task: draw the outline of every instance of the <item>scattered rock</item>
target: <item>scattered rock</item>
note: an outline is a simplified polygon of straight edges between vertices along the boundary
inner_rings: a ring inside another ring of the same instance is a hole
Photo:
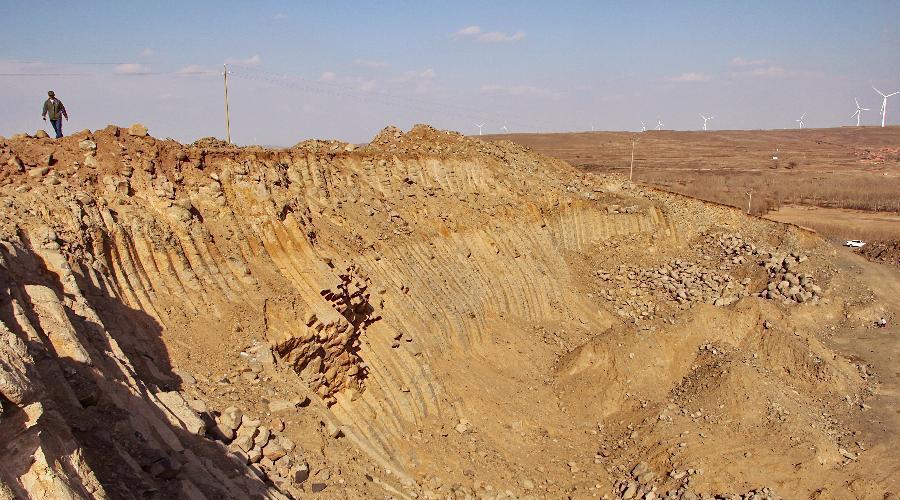
[[[82,151],[86,151],[91,153],[97,151],[97,143],[90,139],[85,139],[79,142],[79,147]]]
[[[24,167],[23,163],[19,157],[14,155],[7,160],[7,165],[12,169],[18,172],[24,171]]]
[[[32,177],[41,177],[47,174],[50,170],[50,168],[46,166],[34,168],[28,171],[28,175]]]
[[[236,431],[241,425],[243,417],[243,411],[233,406],[225,409],[217,420],[221,426],[232,431]]]
[[[135,123],[128,128],[128,134],[132,136],[139,137],[145,137],[148,135],[148,131],[147,127],[139,123]]]
[[[291,410],[295,408],[294,404],[288,401],[284,400],[274,400],[269,403],[268,407],[270,413],[277,413]]]

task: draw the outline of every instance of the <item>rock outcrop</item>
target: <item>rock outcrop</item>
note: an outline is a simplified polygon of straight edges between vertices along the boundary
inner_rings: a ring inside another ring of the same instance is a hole
[[[82,132],[54,142],[17,136],[0,142],[0,498],[299,498],[315,493],[325,498],[420,497],[557,498],[585,493],[638,494],[690,498],[682,483],[620,478],[632,452],[675,461],[661,446],[678,438],[673,426],[699,420],[692,398],[715,393],[725,413],[744,395],[757,407],[725,417],[747,441],[787,435],[789,424],[761,420],[795,399],[808,403],[791,411],[821,455],[796,459],[812,470],[840,463],[836,438],[815,403],[865,393],[857,367],[830,355],[823,343],[784,328],[762,328],[763,321],[830,317],[841,304],[829,302],[830,271],[820,241],[802,231],[610,177],[588,175],[509,142],[491,143],[428,127],[384,130],[366,147],[335,141],[306,141],[287,149],[239,148],[208,138],[189,146],[154,138],[139,125]],[[730,456],[706,465],[707,475],[692,476],[691,491],[712,491],[715,466],[731,481],[733,469],[754,461]],[[760,488],[798,473],[786,458],[747,479]],[[655,434],[643,444],[629,421]],[[811,489],[817,474],[808,473],[796,488]]]

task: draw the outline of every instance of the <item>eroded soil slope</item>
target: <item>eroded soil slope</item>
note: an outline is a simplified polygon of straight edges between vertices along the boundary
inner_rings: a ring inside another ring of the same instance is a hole
[[[861,357],[844,354],[835,336],[850,327],[866,332],[875,317],[896,315],[896,296],[854,278],[857,263],[806,231],[609,177],[586,174],[509,142],[489,143],[420,125],[407,133],[388,127],[363,149],[341,142],[308,141],[287,149],[234,148],[210,139],[187,146],[113,126],[59,140],[14,137],[0,144],[0,395],[0,497],[52,498],[302,498],[687,498],[735,493],[751,498],[885,498],[897,491],[896,416],[885,410],[878,372]],[[875,414],[883,433],[869,440]]]

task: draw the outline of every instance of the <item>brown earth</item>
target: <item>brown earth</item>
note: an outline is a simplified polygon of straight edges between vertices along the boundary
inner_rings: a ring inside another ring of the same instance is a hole
[[[900,212],[900,126],[884,127],[850,127],[827,129],[733,131],[649,131],[641,133],[611,132],[595,132],[548,134],[517,134],[486,136],[489,140],[508,139],[592,172],[630,175],[632,143],[635,139],[633,180],[706,200],[746,209],[749,201],[747,193],[752,191],[752,213],[761,214],[785,204],[799,204],[825,207]]]
[[[289,149],[235,148],[209,139],[187,146],[113,126],[57,140],[13,137],[0,145],[0,498],[700,498],[895,498],[900,488],[897,333],[899,271],[867,261],[800,228],[745,215],[742,211],[576,169],[510,142],[488,142],[420,126],[407,133],[389,127],[362,149],[339,141],[306,141]],[[884,315],[889,328],[872,327]]]
[[[870,260],[898,266],[900,266],[900,240],[891,240],[889,241],[870,241],[862,248],[857,252]]]
[[[874,212],[858,210],[826,208],[807,206],[788,205],[768,212],[765,217],[776,221],[795,224],[815,231],[823,237],[835,243],[842,244],[847,240],[856,239],[867,241],[888,240],[900,239],[900,213],[892,212]]]

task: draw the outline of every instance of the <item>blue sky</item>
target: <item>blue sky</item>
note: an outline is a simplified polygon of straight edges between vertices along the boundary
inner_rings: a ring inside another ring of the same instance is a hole
[[[476,134],[475,123],[485,123],[484,132],[499,132],[504,125],[511,131],[639,130],[641,120],[653,127],[659,118],[667,128],[696,129],[703,125],[698,113],[716,116],[709,126],[720,129],[787,128],[805,111],[810,128],[850,125],[854,97],[871,110],[862,114],[865,125],[879,123],[880,98],[869,86],[888,92],[900,90],[900,1],[819,2],[564,2],[406,2],[25,2],[0,0],[4,25],[0,38],[0,135],[42,127],[39,111],[47,89],[53,88],[69,109],[68,131],[141,121],[157,136],[189,141],[206,135],[224,136],[221,67],[229,61],[232,132],[234,142],[289,145],[306,138],[337,138],[361,143],[389,123],[405,128],[420,122]],[[888,101],[888,123],[900,124],[900,94]]]

